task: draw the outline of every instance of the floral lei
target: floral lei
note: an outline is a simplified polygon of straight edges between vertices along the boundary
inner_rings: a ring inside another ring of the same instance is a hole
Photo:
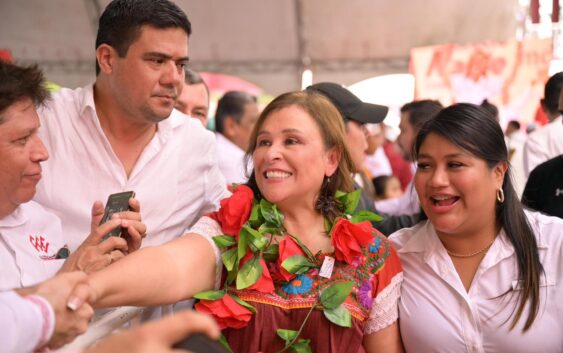
[[[213,315],[221,329],[229,328],[241,328],[246,326],[255,312],[255,308],[237,296],[233,290],[249,289],[265,293],[274,293],[274,283],[267,265],[269,263],[278,270],[277,277],[288,283],[299,275],[319,266],[314,256],[304,244],[294,236],[287,234],[283,228],[283,215],[275,205],[263,199],[255,200],[252,190],[244,185],[235,185],[235,189],[231,197],[221,201],[221,209],[208,215],[220,224],[224,234],[213,237],[213,241],[222,251],[221,259],[227,273],[223,289],[201,292],[193,296],[200,300],[195,306],[196,310]],[[336,260],[352,265],[355,259],[362,254],[361,247],[371,244],[374,238],[369,221],[380,221],[381,217],[365,210],[355,211],[360,198],[360,189],[350,193],[336,192],[335,200],[344,213],[332,223],[325,219],[325,227],[331,239]],[[342,304],[352,291],[353,283],[348,281],[342,281],[319,289],[318,300],[311,308],[299,330],[277,329],[278,336],[285,341],[285,347],[281,352],[288,350],[300,353],[311,353],[310,340],[298,338],[313,308],[321,309],[327,319],[338,326],[352,327],[351,314]],[[230,350],[226,339],[222,336],[221,343]],[[283,237],[278,243],[272,242],[275,236]]]

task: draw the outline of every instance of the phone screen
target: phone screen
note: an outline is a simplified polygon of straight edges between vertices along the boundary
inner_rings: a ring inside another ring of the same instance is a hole
[[[129,204],[129,199],[135,196],[134,191],[128,191],[124,192],[111,194],[108,198],[105,208],[104,214],[102,219],[100,225],[110,220],[112,215],[119,212],[125,211],[130,209]],[[120,237],[123,230],[119,227],[110,231],[104,238],[105,239],[110,236],[115,236]]]

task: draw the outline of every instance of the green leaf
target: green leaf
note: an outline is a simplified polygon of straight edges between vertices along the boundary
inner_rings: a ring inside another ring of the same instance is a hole
[[[236,285],[237,291],[251,286],[256,283],[262,274],[263,270],[261,265],[258,260],[258,258],[254,257],[243,265],[243,266],[239,271],[236,280]]]
[[[256,313],[256,309],[251,305],[241,299],[237,296],[233,294],[229,294],[233,300],[234,300],[239,304],[247,309],[253,313]]]
[[[333,323],[339,326],[344,327],[351,327],[352,324],[351,319],[351,314],[347,309],[342,306],[335,307],[337,308],[330,309],[324,308],[323,312],[326,318]]]
[[[324,289],[321,295],[320,299],[322,304],[324,308],[329,309],[333,309],[337,307],[343,303],[350,293],[353,286],[353,282],[342,282],[336,283]]]
[[[372,212],[365,210],[360,210],[362,211],[355,212],[350,220],[353,223],[359,223],[365,221],[372,221],[379,222],[385,219],[381,216]]]
[[[248,245],[247,237],[250,235],[248,233],[243,227],[239,233],[239,235],[237,249],[237,256],[238,260],[242,259],[246,254],[246,250]]]
[[[281,227],[283,224],[283,215],[277,210],[277,206],[269,202],[264,199],[260,200],[260,212],[263,217],[268,224],[273,227]]]
[[[223,334],[222,333],[218,341],[229,353],[234,353],[229,345],[227,340]]]
[[[221,255],[222,261],[228,271],[232,271],[237,260],[237,251],[236,247],[226,251]]]
[[[307,272],[309,268],[317,266],[310,262],[305,256],[299,255],[294,255],[289,257],[282,262],[281,266],[290,273],[295,274],[301,274]]]
[[[239,268],[239,264],[240,262],[237,258],[231,271],[228,271],[227,280],[227,284],[231,285],[236,278],[236,277],[238,274]],[[235,259],[236,257],[236,252],[235,254]],[[237,249],[232,249],[235,250]]]
[[[254,229],[251,228],[244,224],[243,228],[248,234],[246,238],[250,246],[252,251],[255,252],[261,251],[265,249],[268,243],[268,239]]]
[[[225,248],[236,244],[236,240],[233,236],[227,235],[217,235],[219,236],[215,236],[212,238],[216,245],[220,248]]]
[[[265,224],[261,224],[258,229],[259,233],[263,235],[265,234],[276,235],[283,235],[283,233],[281,229],[277,227],[270,227],[268,224],[264,223]]]
[[[276,262],[279,256],[279,245],[277,244],[273,244],[269,246],[268,246],[264,252],[262,254],[265,261],[270,262]]]
[[[295,237],[296,236],[289,235],[300,247],[307,256],[311,262],[313,262],[315,261],[315,257],[299,238]]]
[[[331,230],[332,230],[333,224],[329,219],[325,217],[324,220],[324,224],[325,230],[327,234],[330,234]]]
[[[252,227],[257,227],[262,224],[264,220],[260,213],[260,205],[257,203],[255,203],[252,208],[250,216],[248,221]]]
[[[220,299],[225,295],[225,291],[223,290],[213,290],[209,291],[206,291],[198,293],[194,295],[194,298],[198,299],[209,300],[215,300]]]
[[[296,343],[290,346],[290,350],[293,352],[298,353],[312,353],[312,350],[310,346],[310,339],[299,339]]]
[[[343,203],[344,207],[344,213],[348,214],[352,214],[356,209],[360,199],[361,193],[361,191],[362,190],[359,189],[340,197],[340,201]]]
[[[293,330],[281,329],[277,329],[277,335],[281,338],[286,342],[286,346],[288,344],[296,338],[298,334],[298,332]]]

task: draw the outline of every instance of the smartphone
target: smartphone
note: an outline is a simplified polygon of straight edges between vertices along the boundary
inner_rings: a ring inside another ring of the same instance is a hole
[[[110,220],[114,213],[118,213],[124,211],[130,210],[129,199],[134,197],[135,195],[134,191],[128,191],[124,192],[111,194],[108,198],[105,208],[104,214],[102,219],[100,225]],[[122,233],[122,227],[117,227],[109,232],[103,239],[107,239],[108,237],[113,236],[120,237]]]
[[[195,353],[228,353],[227,349],[220,344],[219,342],[212,340],[203,334],[192,334],[186,338],[175,345],[174,344],[174,348],[189,351]]]

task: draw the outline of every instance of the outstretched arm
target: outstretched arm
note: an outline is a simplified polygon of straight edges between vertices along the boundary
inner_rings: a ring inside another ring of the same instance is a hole
[[[97,307],[110,307],[126,305],[145,306],[168,304],[192,297],[196,293],[214,288],[216,266],[214,250],[208,240],[198,234],[188,234],[161,246],[142,249],[130,255],[101,271],[91,275],[89,281],[94,293],[91,297],[87,297],[80,293],[74,293],[80,298],[87,298]]]

